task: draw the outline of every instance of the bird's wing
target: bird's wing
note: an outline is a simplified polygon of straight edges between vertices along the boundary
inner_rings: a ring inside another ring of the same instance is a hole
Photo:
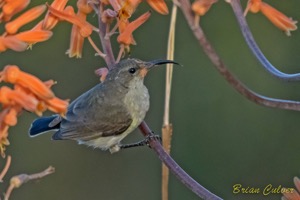
[[[130,114],[121,100],[109,98],[108,97],[103,88],[101,93],[94,89],[92,89],[78,98],[71,104],[64,120],[62,121],[60,129],[54,136],[60,139],[70,139],[89,140],[97,138],[102,136],[103,137],[117,135],[122,133],[128,129],[132,122],[132,119]]]

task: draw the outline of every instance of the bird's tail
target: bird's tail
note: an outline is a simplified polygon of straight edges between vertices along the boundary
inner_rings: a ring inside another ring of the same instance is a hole
[[[60,125],[60,123],[58,123],[53,126],[50,125],[57,116],[53,115],[55,116],[46,117],[42,117],[35,120],[32,124],[29,131],[29,135],[32,137],[34,137],[44,133],[51,130],[55,130],[59,129]]]

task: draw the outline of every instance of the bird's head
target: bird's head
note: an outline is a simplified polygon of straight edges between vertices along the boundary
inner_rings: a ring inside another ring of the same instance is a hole
[[[142,81],[150,69],[151,69],[155,66],[157,66],[170,63],[179,65],[178,63],[170,60],[155,60],[147,62],[137,59],[127,59],[121,61],[115,65],[113,69],[109,72],[106,78],[106,79],[111,80],[115,80],[120,82],[125,86],[130,85],[128,84],[132,81],[130,80],[140,80]]]

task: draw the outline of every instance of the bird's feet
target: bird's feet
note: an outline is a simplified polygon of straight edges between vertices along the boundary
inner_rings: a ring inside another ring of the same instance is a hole
[[[119,148],[124,149],[135,147],[143,146],[148,145],[146,146],[150,147],[150,141],[153,140],[153,139],[161,142],[162,138],[161,140],[161,136],[157,135],[152,135],[148,136],[144,139],[138,142],[129,144],[121,144],[120,143]]]

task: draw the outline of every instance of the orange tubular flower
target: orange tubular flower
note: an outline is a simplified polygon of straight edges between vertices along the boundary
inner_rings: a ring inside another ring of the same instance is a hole
[[[10,22],[5,25],[6,32],[10,34],[15,34],[18,30],[19,28],[28,23],[32,21],[38,17],[46,10],[46,6],[44,5],[39,5],[41,6],[37,6],[27,11],[14,20]]]
[[[70,44],[70,46],[66,53],[67,54],[68,54],[70,58],[72,57],[81,58],[82,56],[82,50],[84,42],[84,37],[80,34],[79,29],[77,26],[73,25],[71,33]]]
[[[67,51],[66,53],[71,57],[81,58],[82,56],[82,50],[84,43],[84,37],[81,35],[79,27],[75,25],[73,25],[72,28],[70,42],[70,47]],[[77,17],[81,19],[82,21],[86,21],[87,13],[88,15],[91,11],[92,13],[92,8],[88,5],[87,0],[78,0],[77,3],[78,10]]]
[[[1,20],[5,21],[9,21],[13,16],[27,7],[30,2],[30,0],[12,0],[10,1],[6,1],[2,9],[2,11],[3,15]]]
[[[17,117],[21,111],[21,107],[17,106],[10,106],[8,107],[2,107],[3,110],[1,111],[0,116],[0,152],[2,157],[5,157],[5,153],[4,152],[6,148],[7,145],[9,145],[9,142],[7,138],[8,136],[8,132],[9,126],[13,126],[16,125],[17,121]]]
[[[46,101],[45,102],[47,106],[47,108],[51,111],[59,114],[63,116],[64,116],[67,111],[67,108],[69,104],[69,100],[62,100],[56,97],[53,98]]]
[[[285,15],[281,12],[261,0],[249,0],[247,6],[245,10],[244,15],[246,15],[249,10],[254,13],[256,13],[260,11],[277,27],[282,30],[289,36],[291,35],[289,31],[293,31],[297,29],[297,24],[296,26],[297,21],[295,21]]]
[[[38,116],[42,116],[42,113],[47,110],[47,108],[44,102],[45,100],[40,99],[35,95],[27,88],[23,88],[22,86],[18,85],[14,85],[14,89],[13,91],[18,93],[22,93],[26,95],[26,97],[30,102],[27,103],[28,102],[23,103],[16,100],[17,99],[16,97],[14,101],[19,105],[26,110],[31,112],[35,112]],[[35,102],[34,103],[34,106],[31,107],[27,106],[31,102]],[[48,87],[48,85],[44,84]]]
[[[246,15],[249,10],[253,13],[256,13],[260,11],[261,5],[262,0],[249,0],[247,4],[247,6],[244,13],[245,17]]]
[[[21,71],[17,66],[13,65],[7,65],[1,73],[0,76],[3,81],[22,86],[23,88],[27,88],[29,90],[41,99],[50,99],[54,97],[53,93],[41,80],[34,76],[30,74]]]
[[[114,10],[118,11],[118,16],[120,20],[126,20],[131,17],[132,13],[133,14],[137,7],[141,2],[141,0],[126,0],[122,2],[123,3],[117,6],[118,1],[116,1],[110,0],[111,4],[114,8]],[[120,8],[117,7],[121,6],[120,7]]]
[[[297,24],[296,26],[297,21],[295,21],[285,15],[279,11],[272,7],[266,3],[262,2],[261,7],[261,12],[277,27],[282,30],[289,36],[291,35],[289,31],[293,31],[297,29]]]
[[[44,81],[44,84],[49,88],[50,88],[57,83],[57,82],[51,79],[47,81]]]
[[[23,51],[24,51],[28,48],[28,44],[17,39],[13,36],[10,36],[6,37],[0,37],[0,52],[3,52],[7,50],[7,49],[11,49],[18,52]]]
[[[25,93],[24,91],[20,90],[13,90],[5,86],[4,86],[0,88],[0,102],[2,105],[9,106],[13,106],[17,105],[22,107],[26,110],[28,111],[35,112],[37,109],[39,102],[36,98]]]
[[[0,52],[3,52],[7,50],[7,48],[4,41],[5,41],[5,38],[4,37],[0,37]]]
[[[55,9],[50,6],[48,6],[49,11],[55,16],[63,20],[65,20],[79,27],[80,31],[80,33],[83,37],[87,37],[90,36],[93,30],[93,26],[87,22],[88,21],[82,19],[72,11],[71,13],[71,9],[66,9],[71,7],[67,7],[64,11],[60,11]]]
[[[21,41],[31,44],[48,40],[52,35],[53,35],[51,31],[35,30],[29,30],[31,31],[26,31],[16,34],[14,37]]]
[[[48,11],[43,21],[42,28],[45,30],[52,30],[58,22],[58,18],[54,16]],[[61,11],[64,9],[68,1],[69,0],[54,0],[50,6],[55,9]]]
[[[84,14],[86,15],[92,12],[93,10],[93,8],[88,4],[88,0],[78,0],[77,3],[78,10],[79,12]]]
[[[72,6],[68,6],[62,11],[65,13],[71,15],[75,15],[75,12],[73,7]]]
[[[147,3],[156,11],[161,14],[166,15],[169,13],[168,8],[165,2],[163,1],[165,0],[147,0]]]
[[[195,13],[197,15],[201,16],[205,15],[210,8],[211,8],[212,4],[216,3],[219,0],[196,0],[192,5],[192,9]]]
[[[4,122],[8,125],[11,126],[15,126],[17,123],[17,117],[18,115],[21,111],[21,107],[17,106],[13,106],[15,107],[11,107],[8,112],[4,118]]]
[[[140,17],[126,25],[126,26],[122,32],[120,27],[120,30],[121,32],[117,39],[118,42],[125,45],[125,46],[129,46],[131,44],[135,45],[136,44],[133,38],[132,34],[134,30],[135,30],[141,25],[151,16],[151,12],[150,11],[140,16]]]

